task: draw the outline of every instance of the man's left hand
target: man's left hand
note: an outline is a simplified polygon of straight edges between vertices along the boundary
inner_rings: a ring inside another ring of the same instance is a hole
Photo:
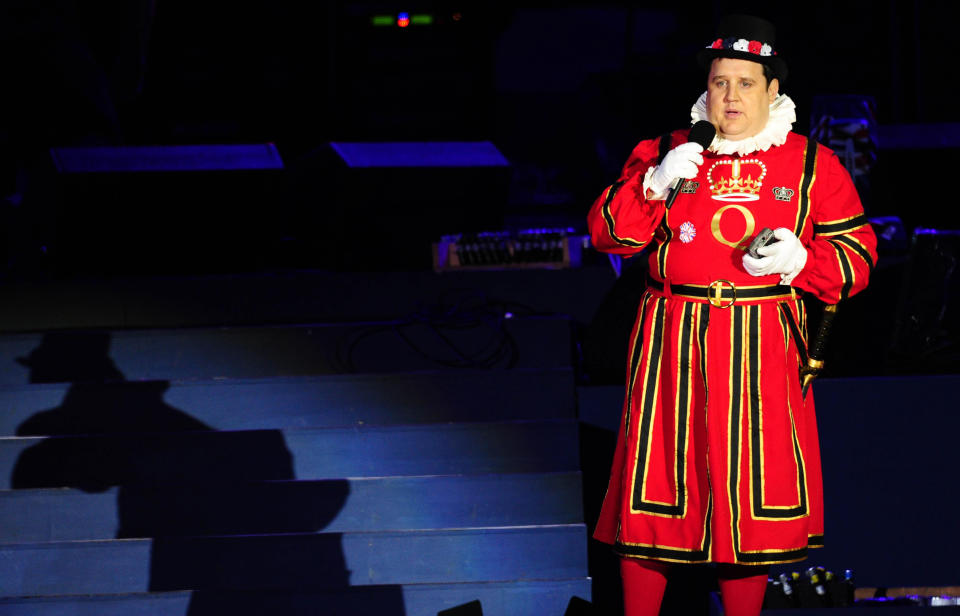
[[[753,276],[764,276],[777,273],[781,275],[781,284],[789,285],[797,274],[802,270],[806,263],[807,257],[807,252],[797,237],[787,228],[781,227],[774,230],[774,236],[778,241],[759,248],[756,252],[763,256],[757,260],[746,253],[743,257],[743,265],[747,272]]]

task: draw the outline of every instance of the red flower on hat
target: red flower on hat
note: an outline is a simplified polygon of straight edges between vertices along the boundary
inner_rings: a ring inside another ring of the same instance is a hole
[[[755,54],[760,54],[762,44],[761,42],[753,40],[749,42],[749,52]]]
[[[718,38],[718,39],[713,42],[711,46],[711,48],[716,49],[718,49],[722,48],[723,44],[723,39]]]

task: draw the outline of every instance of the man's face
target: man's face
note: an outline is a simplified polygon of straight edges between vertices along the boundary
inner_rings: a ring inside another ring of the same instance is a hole
[[[709,120],[715,125],[720,136],[733,140],[740,140],[756,135],[765,127],[769,116],[769,106],[778,95],[779,83],[777,79],[772,79],[768,85],[763,75],[762,64],[752,61],[730,58],[718,58],[713,60],[708,78],[706,103]]]

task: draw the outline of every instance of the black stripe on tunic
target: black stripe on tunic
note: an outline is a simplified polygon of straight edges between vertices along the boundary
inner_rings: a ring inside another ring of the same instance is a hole
[[[854,230],[869,223],[868,217],[864,214],[860,214],[848,220],[838,222],[817,224],[813,224],[814,233],[818,235],[832,235],[844,233]]]
[[[658,270],[661,280],[666,280],[666,262],[669,250],[670,242],[673,236],[673,233],[669,226],[667,219],[669,214],[665,212],[660,228],[664,232],[664,237],[657,251],[658,259]]]
[[[692,563],[707,562],[709,558],[712,539],[711,521],[713,510],[713,501],[712,494],[708,494],[708,505],[705,519],[704,534],[700,549],[693,550],[663,546],[639,545],[632,545],[616,542],[614,546],[615,551],[626,556],[636,556],[666,560]]]
[[[631,419],[633,404],[633,394],[635,385],[638,366],[644,345],[643,339],[648,313],[648,301],[649,297],[645,295],[641,301],[642,306],[640,315],[639,324],[633,344],[633,350],[629,367],[629,380],[626,401],[625,424],[625,435],[629,435],[630,419]]]
[[[799,238],[803,230],[810,209],[809,198],[809,194],[812,183],[815,177],[815,170],[818,151],[818,143],[808,139],[804,151],[804,167],[800,185],[800,194],[798,215],[794,234]]]
[[[731,524],[734,554],[740,560],[739,531],[739,496],[738,491],[741,413],[742,405],[741,393],[742,381],[743,351],[742,345],[743,335],[743,306],[734,306],[732,320],[731,360],[730,367],[730,400],[728,434],[729,448],[729,474],[728,497],[731,510]]]
[[[634,485],[633,510],[656,514],[682,517],[686,514],[685,464],[686,460],[687,424],[690,403],[689,392],[692,368],[690,359],[695,303],[685,303],[679,344],[680,358],[677,404],[675,418],[675,483],[676,495],[673,505],[643,500],[646,466],[650,453],[647,448],[651,428],[656,410],[656,400],[657,382],[646,383],[644,407],[638,440],[637,472]],[[656,379],[659,375],[662,341],[664,297],[658,300],[658,310],[654,326],[660,325],[652,342],[648,378]],[[670,392],[661,391],[661,397],[665,398]]]
[[[843,300],[848,298],[854,282],[854,273],[850,259],[846,252],[838,241],[838,238],[830,238],[827,241],[834,246],[837,253],[843,284],[840,293],[839,300]]]
[[[731,349],[731,383],[728,433],[729,447],[729,482],[728,493],[731,511],[731,526],[734,556],[738,563],[753,564],[767,564],[794,561],[806,558],[807,547],[781,551],[774,550],[747,552],[741,551],[739,525],[740,515],[738,490],[740,455],[740,427],[742,423],[742,398],[743,364],[745,353],[743,346],[744,311],[742,306],[734,306],[732,318],[733,335]]]
[[[632,510],[669,515],[679,515],[676,506],[645,502],[641,499],[645,478],[646,462],[649,455],[648,442],[651,426],[656,409],[656,403],[662,356],[664,322],[665,298],[658,298],[656,303],[646,370],[643,386],[644,390],[639,430],[637,460],[634,476]]]
[[[608,233],[613,241],[624,246],[637,248],[641,247],[645,244],[637,240],[618,236],[615,230],[615,222],[610,209],[610,204],[625,182],[619,181],[609,187],[606,198],[601,208],[602,215],[606,223]]]
[[[791,435],[794,447],[795,462],[797,470],[797,486],[799,497],[798,506],[789,508],[767,508],[763,506],[763,474],[761,432],[762,420],[762,403],[760,377],[761,371],[760,350],[760,311],[757,306],[748,307],[748,339],[749,343],[748,358],[750,382],[749,409],[750,414],[751,440],[752,509],[754,518],[795,519],[807,515],[807,502],[805,486],[805,476],[795,428],[791,416]]]
[[[856,241],[846,236],[839,236],[830,239],[836,242],[842,243],[843,245],[847,246],[863,259],[868,266],[869,271],[872,273],[875,266],[873,259],[868,250]]]

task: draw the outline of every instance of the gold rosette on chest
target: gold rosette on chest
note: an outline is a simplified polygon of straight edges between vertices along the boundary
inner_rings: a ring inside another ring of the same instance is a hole
[[[742,202],[759,200],[760,191],[767,172],[765,164],[757,159],[736,159],[715,161],[709,169],[707,175],[712,198],[716,200],[728,202]]]

